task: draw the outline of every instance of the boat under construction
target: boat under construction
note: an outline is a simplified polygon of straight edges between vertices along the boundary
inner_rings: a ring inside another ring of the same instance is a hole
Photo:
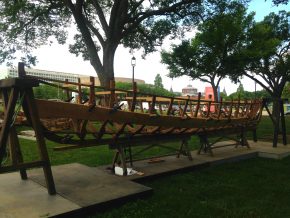
[[[49,140],[58,143],[54,149],[59,151],[64,150],[82,148],[101,145],[107,145],[116,152],[112,162],[112,171],[118,163],[126,176],[128,163],[133,164],[134,160],[133,147],[143,145],[141,152],[152,148],[152,143],[161,144],[165,142],[180,141],[180,146],[174,150],[177,156],[186,155],[190,162],[192,159],[188,144],[191,136],[198,136],[200,140],[200,145],[197,152],[213,154],[212,150],[222,146],[214,144],[225,137],[234,139],[234,146],[244,146],[249,147],[246,136],[247,131],[255,132],[262,115],[263,100],[248,100],[214,101],[202,99],[201,94],[196,97],[173,97],[150,95],[138,91],[137,83],[133,83],[132,90],[123,90],[115,88],[115,84],[112,80],[109,88],[95,86],[95,80],[92,76],[89,83],[83,83],[80,79],[76,82],[62,81],[44,78],[39,78],[26,75],[23,63],[18,66],[19,77],[1,80],[0,85],[4,109],[2,115],[0,139],[0,173],[19,170],[23,180],[27,178],[26,169],[36,167],[43,167],[49,194],[55,194],[55,188],[45,140]],[[40,157],[40,161],[24,162],[16,129],[17,125],[29,126],[34,130]],[[38,99],[34,98],[33,90],[41,84],[45,84],[63,90],[66,97],[65,101]],[[1,165],[8,148],[11,158],[11,165]],[[214,138],[214,142],[209,142],[209,137]]]

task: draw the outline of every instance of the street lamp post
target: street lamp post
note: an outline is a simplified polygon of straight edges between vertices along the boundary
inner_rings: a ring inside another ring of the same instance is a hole
[[[132,85],[134,85],[134,69],[136,65],[136,58],[133,56],[131,59],[132,73]]]

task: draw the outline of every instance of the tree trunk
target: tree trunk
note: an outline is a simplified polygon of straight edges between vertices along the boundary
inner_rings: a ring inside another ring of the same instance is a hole
[[[212,89],[213,87],[214,101],[218,102],[216,101],[220,100],[218,98],[218,87],[219,86],[215,85],[214,81],[212,84],[211,82]]]
[[[274,129],[273,142],[273,147],[277,147],[278,137],[278,135],[280,131],[280,110],[281,112],[280,103],[280,99],[276,97],[274,97],[273,100],[272,113],[272,117]]]
[[[280,129],[281,123],[281,98],[283,87],[274,87],[274,90],[271,96],[273,99],[272,113],[272,117],[274,129],[273,143],[273,147],[277,147],[278,137],[278,136],[281,131],[281,127]]]
[[[113,80],[114,80],[114,59],[116,48],[115,46],[106,46],[103,51],[103,61],[102,65],[97,64],[95,60],[93,58],[90,62],[98,76],[100,83],[101,86],[108,88],[110,87],[110,81]]]
[[[102,86],[108,88],[110,85],[110,80],[114,80],[114,58],[116,49],[112,48],[114,49],[104,49],[103,56],[103,72],[102,72],[98,74],[101,85]]]
[[[274,90],[272,94],[271,92],[271,96],[273,100],[273,104],[272,111],[273,117],[272,115],[274,122],[279,121],[280,115],[280,103],[283,87],[282,88],[276,87],[274,87]]]

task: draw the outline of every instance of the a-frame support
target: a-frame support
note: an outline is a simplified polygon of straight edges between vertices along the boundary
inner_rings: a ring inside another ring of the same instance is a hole
[[[55,194],[56,192],[49,158],[38,114],[33,93],[32,88],[38,86],[38,82],[35,80],[29,79],[11,78],[13,79],[0,80],[0,92],[2,93],[4,102],[4,119],[2,123],[0,134],[0,173],[20,170],[21,179],[27,179],[26,169],[34,167],[42,167],[43,169],[47,187],[49,194]],[[39,152],[39,161],[28,162],[24,163],[19,142],[15,128],[14,121],[17,116],[17,109],[20,105],[21,104],[28,122],[30,123],[35,132],[37,145]],[[6,152],[8,141],[9,143],[12,162],[10,166],[2,166],[2,162]]]
[[[205,153],[209,153],[212,157],[213,155],[212,149],[230,146],[235,146],[236,149],[239,146],[245,146],[249,149],[250,147],[246,137],[246,130],[244,126],[240,126],[238,127],[233,127],[233,129],[236,128],[235,132],[230,132],[216,131],[214,135],[214,133],[208,133],[205,131],[201,132],[203,133],[198,134],[198,136],[200,140],[200,147],[197,153],[197,154],[201,154],[201,152]],[[235,141],[233,142],[235,143],[231,144],[217,145],[215,144],[223,140],[225,138]],[[220,136],[221,137],[216,138],[213,142],[210,142],[208,138],[211,136],[216,136],[218,132]],[[236,137],[232,138],[227,135],[232,134],[236,135]]]

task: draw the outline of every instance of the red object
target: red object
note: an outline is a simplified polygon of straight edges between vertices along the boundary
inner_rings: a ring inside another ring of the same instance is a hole
[[[213,88],[211,87],[205,87],[205,100],[209,100],[214,101],[214,95]],[[211,105],[213,106],[210,106],[210,112],[215,112],[215,106]]]
[[[205,100],[210,100],[214,101],[214,95],[213,88],[211,87],[205,87]]]

